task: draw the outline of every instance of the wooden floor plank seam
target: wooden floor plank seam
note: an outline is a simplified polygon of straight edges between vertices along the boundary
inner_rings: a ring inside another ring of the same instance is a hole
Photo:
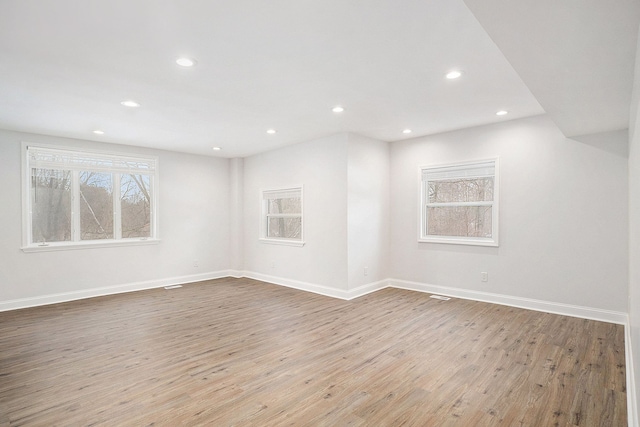
[[[429,294],[391,288],[346,301],[248,279],[225,278],[191,284],[172,290],[156,289],[0,313],[0,426],[142,426],[146,425],[285,426],[627,426],[624,326],[455,298],[446,301],[429,298]]]

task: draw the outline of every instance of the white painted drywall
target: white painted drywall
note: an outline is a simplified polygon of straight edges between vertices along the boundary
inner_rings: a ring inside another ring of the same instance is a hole
[[[0,270],[0,302],[21,299],[27,299],[62,293],[81,293],[87,290],[171,278],[195,275],[229,269],[229,224],[228,199],[229,183],[228,160],[201,156],[68,139],[0,130]],[[156,245],[102,248],[31,253],[21,251],[21,141],[118,152],[156,155],[159,160],[159,235],[162,241]],[[198,267],[194,267],[194,260],[198,260]]]
[[[340,134],[291,146],[244,158],[244,268],[248,272],[347,291],[347,134]],[[304,213],[304,239],[307,243],[302,247],[287,246],[260,242],[261,191],[303,185]]]
[[[629,264],[629,295],[628,306],[632,355],[632,361],[635,378],[635,388],[628,384],[627,390],[635,390],[637,400],[640,386],[640,32],[639,35],[636,56],[635,75],[631,107],[631,116],[629,130],[630,141],[629,150]],[[636,401],[635,414],[636,423],[640,417],[638,405]]]
[[[244,269],[243,251],[244,201],[244,159],[240,158],[234,158],[229,160],[229,245],[230,269],[233,270],[233,274],[237,274]]]
[[[547,116],[529,118],[392,143],[391,148],[391,247],[391,277],[410,281],[623,312],[627,310],[627,283],[628,279],[627,158],[565,137]],[[500,157],[500,244],[498,248],[427,243],[418,243],[420,166],[489,158]],[[480,272],[488,272],[489,282],[481,283]]]
[[[389,217],[389,143],[368,138],[353,134],[348,134],[348,170],[347,174],[348,196],[348,284],[350,289],[389,278],[388,277]],[[366,266],[368,275],[363,274]]]

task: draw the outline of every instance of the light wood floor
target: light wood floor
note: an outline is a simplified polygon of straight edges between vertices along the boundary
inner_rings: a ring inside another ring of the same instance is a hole
[[[0,426],[158,426],[206,425],[225,426],[626,426],[626,404],[623,326],[463,300],[438,301],[418,292],[388,289],[348,302],[245,279],[221,279],[170,290],[160,289],[0,313]]]

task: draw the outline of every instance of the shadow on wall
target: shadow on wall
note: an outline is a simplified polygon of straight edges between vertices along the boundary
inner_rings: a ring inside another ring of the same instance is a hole
[[[625,158],[628,158],[629,154],[629,133],[627,129],[614,131],[585,135],[571,137],[570,139],[577,141]]]

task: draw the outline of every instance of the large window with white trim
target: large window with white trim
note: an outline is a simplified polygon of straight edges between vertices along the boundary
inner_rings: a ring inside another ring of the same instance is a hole
[[[266,242],[296,245],[303,246],[303,216],[302,187],[262,191],[262,211],[261,240]]]
[[[157,162],[155,158],[82,151],[24,144],[24,183],[23,194],[24,216],[23,250],[61,249],[94,245],[103,246],[145,242],[157,239],[156,189],[157,185]]]
[[[485,160],[448,165],[429,166],[421,168],[422,185],[421,190],[421,219],[419,240],[423,242],[432,242],[494,246],[498,246],[498,159]]]

